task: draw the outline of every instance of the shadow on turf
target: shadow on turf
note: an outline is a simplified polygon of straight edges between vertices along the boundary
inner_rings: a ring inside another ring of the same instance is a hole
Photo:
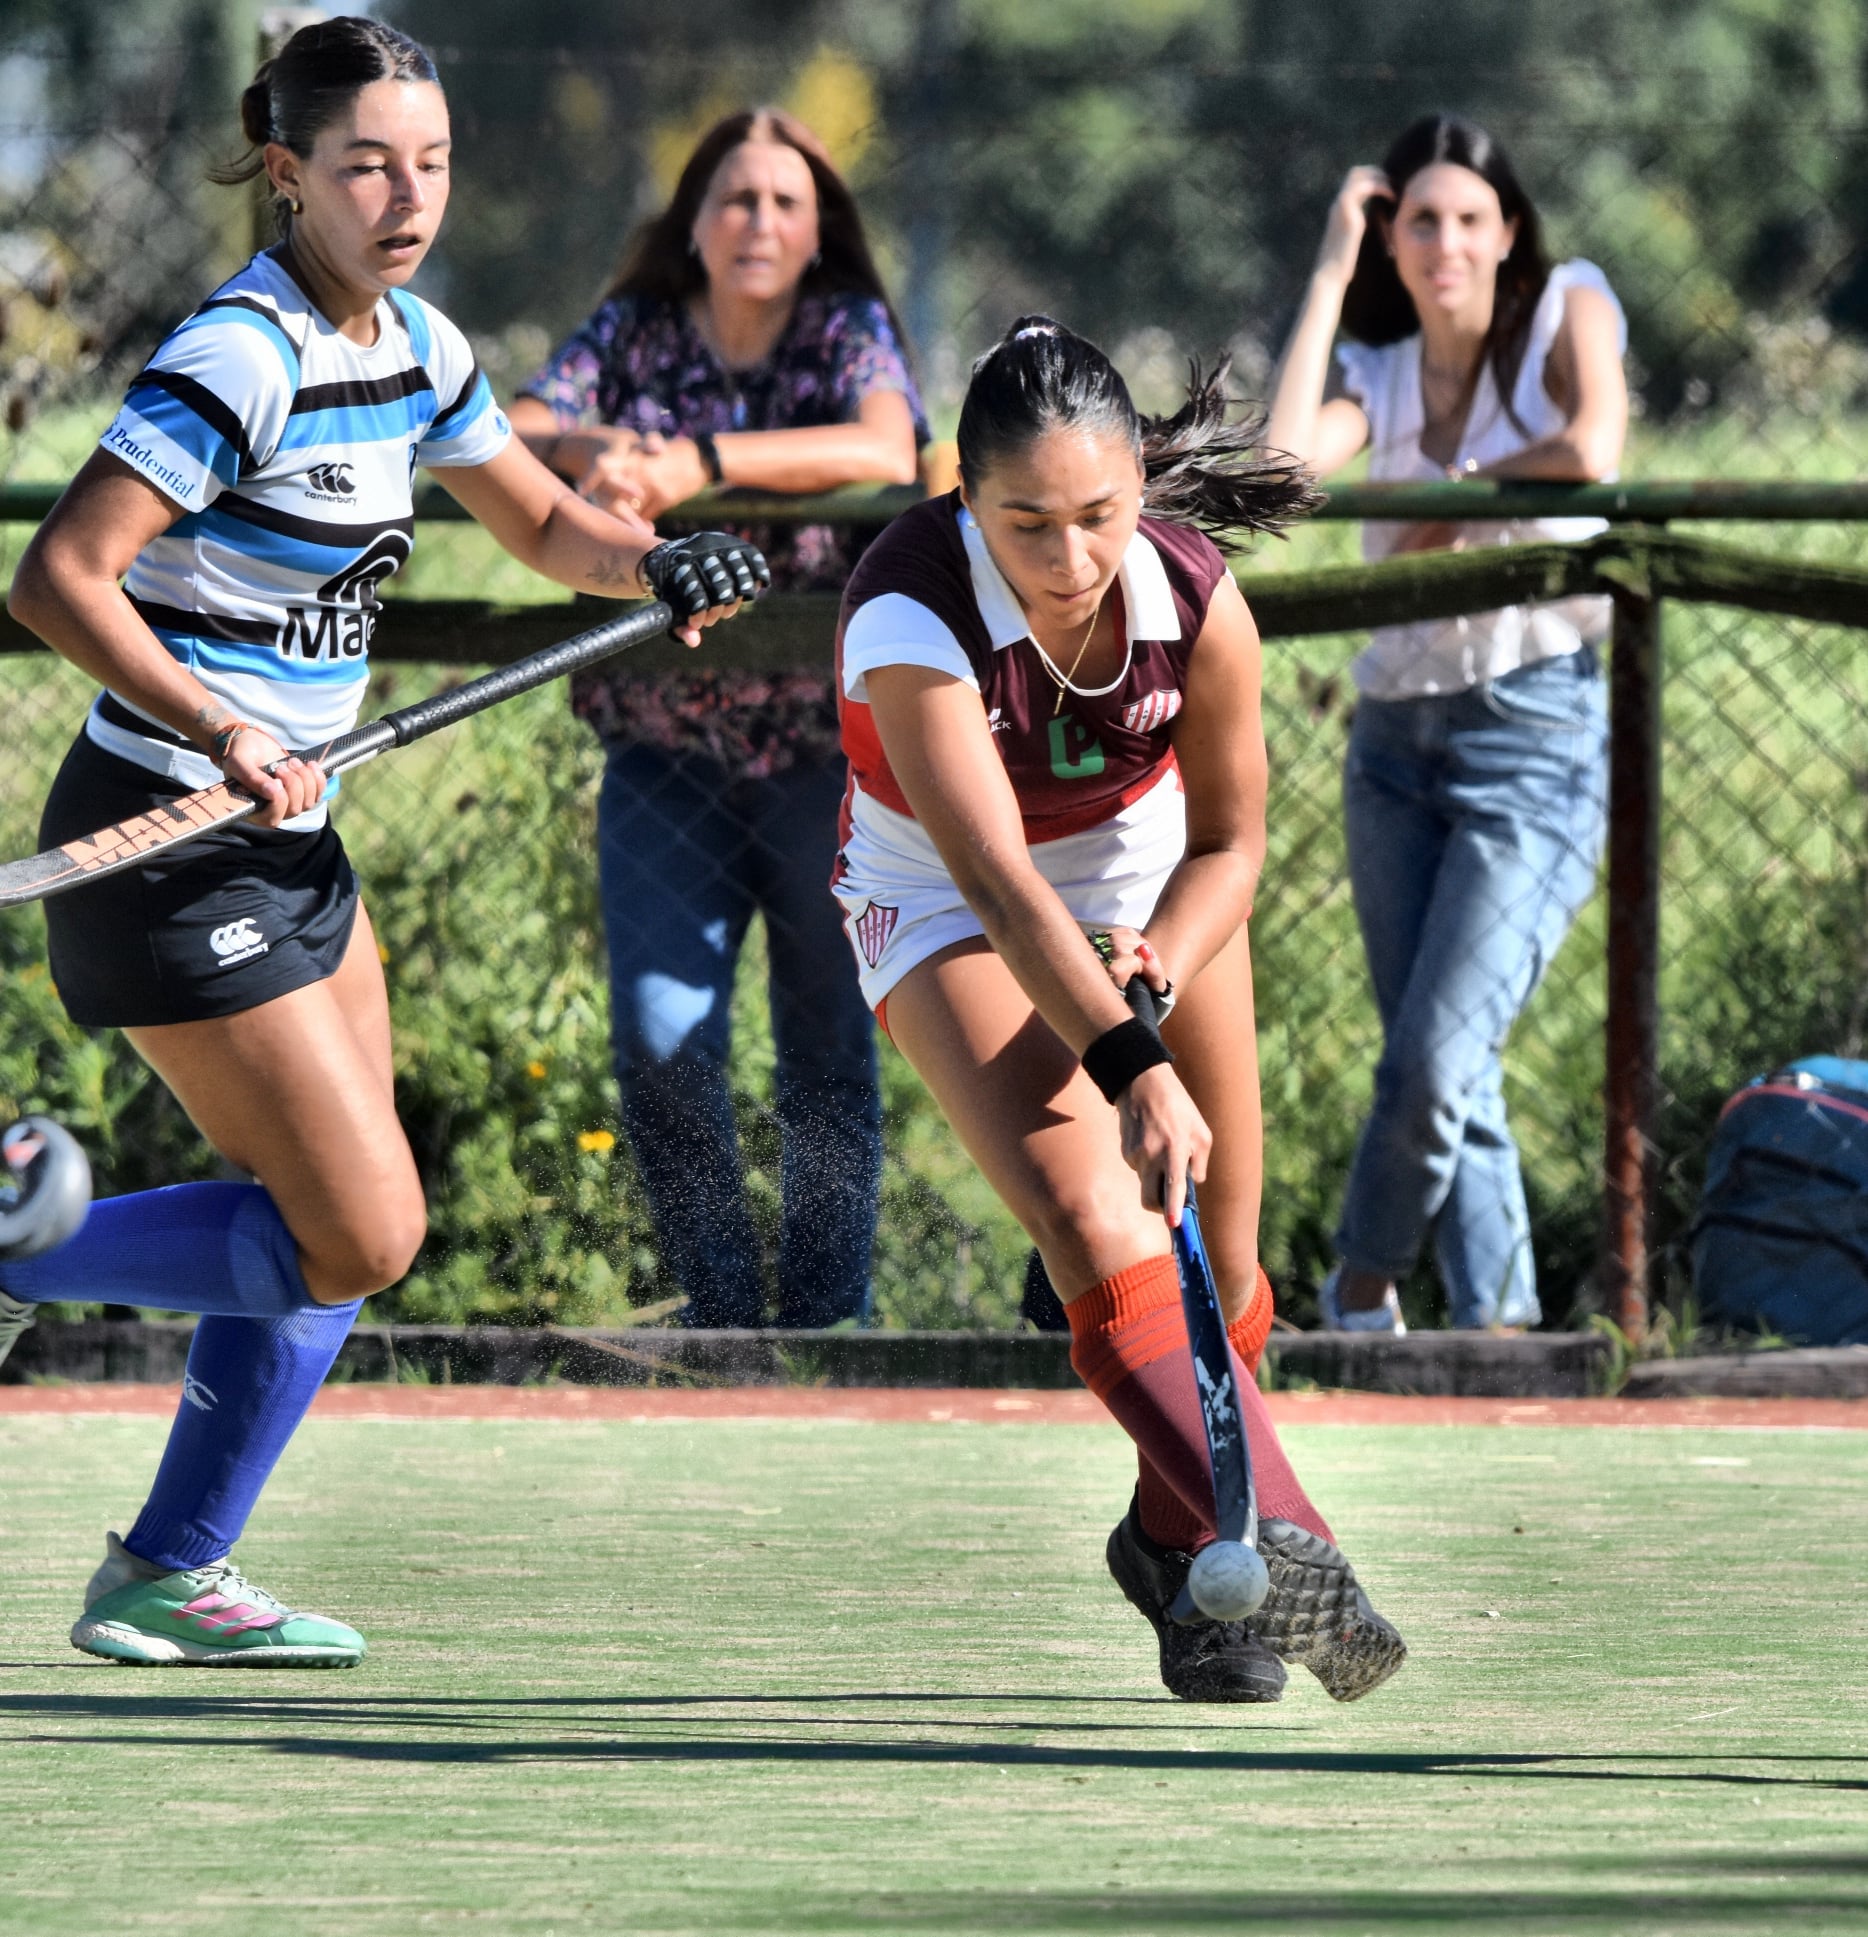
[[[586,1728],[602,1717],[585,1711],[656,1711],[694,1708],[754,1708],[764,1724],[896,1728],[903,1725],[899,1715],[860,1716],[844,1712],[849,1706],[946,1704],[967,1707],[1134,1707],[1148,1712],[1133,1721],[1080,1721],[972,1715],[957,1719],[916,1717],[916,1727],[976,1732],[1041,1730],[1072,1735],[1136,1732],[1164,1722],[1178,1735],[1203,1728],[1233,1735],[1244,1718],[1234,1712],[1225,1722],[1205,1718],[1166,1698],[979,1695],[885,1691],[823,1695],[512,1697],[251,1696],[246,1693],[258,1671],[243,1671],[239,1676],[215,1675],[212,1693],[165,1695],[95,1693],[0,1695],[0,1717],[91,1717],[124,1720],[196,1720],[236,1718],[245,1723],[392,1724],[399,1727],[486,1731],[507,1726],[501,1709],[565,1711],[566,1726]],[[1299,1732],[1304,1724],[1254,1718],[1259,1731]],[[79,1668],[120,1688],[126,1678]]]
[[[1432,1930],[1476,1925],[1493,1930],[1625,1930],[1659,1920],[1693,1931],[1732,1924],[1755,1930],[1761,1913],[1773,1920],[1819,1915],[1831,1929],[1839,1917],[1868,1913],[1868,1897],[1606,1888],[1601,1891],[1494,1891],[1479,1886],[1470,1890],[1334,1891],[1249,1888],[1237,1892],[1111,1888],[1104,1892],[1024,1893],[978,1891],[863,1895],[822,1905],[823,1928],[902,1929],[1036,1930],[1062,1933],[1213,1928],[1416,1927]],[[810,1928],[809,1913],[800,1906],[793,1910],[793,1927]]]
[[[398,1739],[395,1735],[284,1734],[241,1744],[273,1753],[350,1760],[490,1766],[512,1762],[639,1761],[800,1764],[878,1763],[1210,1773],[1441,1776],[1621,1783],[1645,1783],[1664,1769],[1667,1781],[1721,1787],[1868,1792],[1868,1756],[1739,1755],[1700,1758],[1659,1753],[1368,1753],[1291,1750],[1222,1750],[901,1740],[787,1740],[642,1736],[636,1739],[593,1739],[587,1732],[606,1710],[680,1709],[695,1706],[754,1709],[761,1726],[899,1729],[900,1717],[809,1713],[854,1704],[1085,1705],[1079,1698],[877,1693],[806,1696],[576,1698],[250,1697],[237,1693],[163,1696],[114,1695],[97,1693],[0,1695],[0,1718],[203,1722],[452,1731],[451,1740]],[[1132,1732],[1146,1723],[1055,1722],[971,1717],[949,1723],[917,1718],[917,1727],[1073,1734]],[[1242,1726],[1292,1732],[1303,1726],[1235,1715],[1197,1723],[1176,1703],[1101,1697],[1102,1702],[1155,1709],[1182,1736],[1191,1726],[1235,1735]],[[577,1711],[565,1720],[581,1732],[566,1738],[515,1738],[500,1710]],[[87,1734],[85,1742],[226,1748],[222,1735]],[[1860,1777],[1816,1773],[1834,1765],[1864,1771]],[[11,1739],[25,1743],[72,1739],[21,1734]],[[1695,1768],[1708,1760],[1739,1767]]]

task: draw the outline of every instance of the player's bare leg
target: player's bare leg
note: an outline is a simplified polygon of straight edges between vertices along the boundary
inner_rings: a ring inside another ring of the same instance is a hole
[[[1263,1131],[1249,933],[1243,927],[1180,994],[1161,1031],[1177,1059],[1177,1072],[1214,1134],[1207,1175],[1199,1190],[1203,1231],[1228,1325],[1242,1317],[1257,1285],[1258,1235],[1263,1176]]]
[[[361,910],[336,974],[229,1018],[133,1031],[133,1040],[219,1152],[258,1178],[297,1250],[297,1268],[311,1307],[270,1316],[203,1316],[192,1346],[183,1402],[151,1498],[125,1540],[112,1535],[71,1638],[82,1651],[137,1665],[333,1667],[356,1665],[366,1652],[362,1637],[341,1622],[291,1609],[246,1579],[228,1556],[255,1499],[321,1382],[363,1296],[394,1281],[407,1268],[424,1228],[419,1183],[393,1107],[386,994],[373,930]]]
[[[425,1232],[425,1207],[413,1157],[395,1112],[387,996],[374,930],[361,906],[344,960],[335,975],[230,1017],[126,1031],[213,1147],[229,1162],[263,1181],[296,1241],[307,1288],[320,1303],[343,1304],[383,1289],[405,1273]]]
[[[985,1175],[1039,1247],[1067,1313],[1164,1247],[1159,1218],[1141,1209],[1133,1175],[1122,1161],[1109,1107],[988,945],[961,943],[912,970],[889,996],[889,1028]],[[1247,1380],[1240,1391],[1261,1495],[1260,1547],[1273,1574],[1272,1598],[1251,1622],[1180,1630],[1164,1618],[1189,1566],[1189,1549],[1211,1534],[1184,1488],[1169,1484],[1149,1442],[1138,1439],[1142,1468],[1137,1503],[1110,1539],[1110,1567],[1124,1591],[1156,1628],[1166,1685],[1189,1700],[1275,1700],[1283,1680],[1262,1657],[1269,1652],[1310,1667],[1337,1699],[1354,1699],[1394,1671],[1406,1654],[1399,1636],[1368,1602],[1285,1456],[1257,1387]],[[1263,1163],[1249,946],[1243,931],[1183,993],[1164,1033],[1180,1059],[1182,1079],[1215,1133],[1203,1195],[1208,1243],[1229,1321],[1240,1320],[1257,1280],[1256,1232]]]
[[[1078,1338],[1072,1362],[1101,1345],[1101,1335],[1086,1336],[1082,1315],[1116,1288],[1119,1294],[1166,1290],[1157,1315],[1178,1319],[1178,1298],[1161,1218],[1141,1207],[1135,1176],[1122,1160],[1113,1111],[1069,1051],[1037,1014],[1001,959],[982,942],[960,944],[912,970],[889,996],[890,1032],[927,1084],[984,1174],[1038,1245]],[[1231,1702],[1277,1700],[1285,1681],[1281,1662],[1238,1623],[1179,1626],[1166,1618],[1191,1565],[1188,1554],[1148,1538],[1133,1507],[1109,1542],[1109,1562],[1120,1587],[1156,1631],[1163,1682],[1181,1699]],[[1167,1422],[1136,1417],[1141,1380],[1123,1380],[1128,1389],[1099,1387],[1127,1430],[1144,1435],[1187,1486],[1190,1470],[1205,1476],[1205,1444],[1176,1445]],[[1199,1522],[1193,1507],[1177,1499],[1173,1511]],[[1167,1367],[1156,1359],[1143,1376],[1157,1380]],[[1154,1470],[1142,1438],[1143,1471]]]

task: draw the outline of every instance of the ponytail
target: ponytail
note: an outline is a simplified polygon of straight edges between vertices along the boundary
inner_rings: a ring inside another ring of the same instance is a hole
[[[971,494],[993,467],[1052,430],[1068,428],[1119,438],[1131,449],[1144,471],[1143,508],[1150,515],[1200,529],[1224,549],[1237,549],[1240,531],[1275,534],[1319,501],[1310,475],[1295,458],[1262,450],[1263,416],[1233,421],[1225,386],[1230,361],[1223,359],[1208,373],[1192,362],[1188,399],[1165,419],[1140,415],[1121,376],[1098,347],[1044,315],[1020,316],[974,367],[957,432],[961,476]]]
[[[1264,412],[1233,419],[1226,387],[1231,358],[1223,357],[1206,373],[1196,358],[1189,361],[1188,399],[1170,416],[1140,418],[1144,508],[1150,515],[1200,529],[1223,549],[1237,549],[1239,531],[1281,536],[1286,525],[1323,502],[1312,475],[1295,456],[1264,449]]]
[[[263,149],[276,138],[272,115],[271,94],[274,60],[269,59],[261,63],[252,82],[243,90],[239,100],[238,113],[242,132],[248,145],[245,153],[231,162],[209,165],[207,178],[216,184],[230,186],[253,180],[264,172]]]

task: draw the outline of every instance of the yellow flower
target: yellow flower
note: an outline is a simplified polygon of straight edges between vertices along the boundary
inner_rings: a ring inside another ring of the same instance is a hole
[[[386,946],[379,942],[378,951],[380,962],[385,966],[389,964],[392,958],[390,952]]]
[[[541,1060],[531,1060],[526,1066],[527,1075],[536,1080],[543,1080],[547,1074],[546,1064]]]
[[[598,1129],[580,1132],[577,1137],[577,1143],[580,1150],[587,1153],[609,1152],[614,1146],[615,1140],[613,1133],[607,1130]]]

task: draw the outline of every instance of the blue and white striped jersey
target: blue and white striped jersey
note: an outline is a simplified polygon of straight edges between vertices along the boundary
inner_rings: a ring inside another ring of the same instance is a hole
[[[183,507],[184,515],[136,556],[124,584],[133,606],[167,648],[234,712],[292,747],[317,746],[354,725],[366,685],[368,647],[380,607],[376,588],[411,555],[414,468],[481,465],[504,448],[511,430],[460,331],[426,302],[399,290],[378,303],[378,340],[366,349],[343,335],[316,309],[274,250],[257,255],[171,334],[135,381],[100,444]],[[219,773],[205,757],[114,695],[101,694],[86,724],[90,737],[108,750],[192,787],[214,784]],[[322,810],[290,825],[317,825]]]

